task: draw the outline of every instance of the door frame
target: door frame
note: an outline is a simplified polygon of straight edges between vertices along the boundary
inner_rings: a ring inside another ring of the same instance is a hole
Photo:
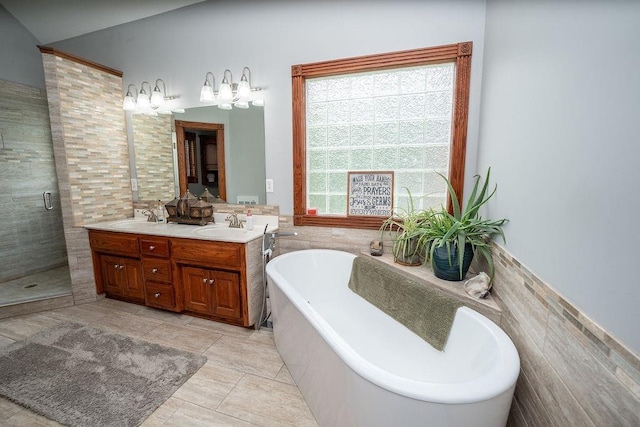
[[[178,163],[179,191],[180,195],[186,193],[188,186],[186,168],[185,143],[185,129],[189,131],[196,130],[216,131],[217,152],[218,160],[218,177],[219,197],[226,201],[227,196],[226,185],[225,160],[224,133],[224,125],[217,123],[209,123],[175,120],[175,127],[177,146]]]

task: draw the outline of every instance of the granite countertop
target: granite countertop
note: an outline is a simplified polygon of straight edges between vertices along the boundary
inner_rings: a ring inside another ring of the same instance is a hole
[[[214,223],[203,226],[172,223],[163,223],[147,222],[146,217],[140,218],[130,218],[84,225],[85,229],[139,234],[178,238],[241,243],[246,243],[262,236],[266,226],[268,232],[277,231],[278,227],[278,217],[266,215],[253,215],[254,226],[252,231],[245,228],[230,228],[225,220],[228,214],[214,213]],[[245,215],[239,214],[238,218],[245,220]]]

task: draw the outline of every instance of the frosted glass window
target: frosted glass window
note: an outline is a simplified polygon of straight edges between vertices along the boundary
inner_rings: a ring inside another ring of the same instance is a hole
[[[307,197],[307,207],[317,208],[319,214],[346,215],[347,171],[395,170],[394,206],[406,207],[408,187],[418,207],[438,206],[445,203],[446,189],[442,180],[436,172],[448,176],[451,140],[453,95],[455,72],[454,62],[433,65],[306,79],[306,91]]]

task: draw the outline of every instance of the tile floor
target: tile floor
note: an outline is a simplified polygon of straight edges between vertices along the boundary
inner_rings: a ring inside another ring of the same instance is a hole
[[[126,335],[205,355],[209,361],[180,388],[143,423],[142,427],[165,426],[287,426],[318,426],[275,347],[272,332],[264,328],[257,331],[107,299],[103,299],[95,303],[80,305],[0,320],[0,348],[64,321],[86,323]],[[58,426],[60,425],[0,397],[0,426]]]

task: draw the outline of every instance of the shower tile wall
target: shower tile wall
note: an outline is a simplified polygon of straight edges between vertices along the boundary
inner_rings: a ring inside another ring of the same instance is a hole
[[[62,220],[60,200],[57,182],[46,94],[44,90],[6,81],[0,81],[0,261],[0,283],[5,281],[66,264],[67,259]],[[44,210],[43,191],[51,191],[54,210]]]
[[[501,247],[495,244],[493,248],[496,273],[492,292],[503,312],[500,325],[511,338],[518,349],[521,361],[521,370],[509,421],[509,426],[640,426],[640,358],[561,296]],[[368,250],[369,242],[380,238],[380,231],[317,227],[294,227],[292,216],[280,216],[280,231],[297,231],[299,236],[279,239],[279,253],[312,248],[326,248],[344,250],[357,254]],[[390,241],[384,240],[385,251],[391,247]],[[462,282],[452,282],[450,286],[462,286]]]
[[[96,301],[96,293],[92,262],[87,230],[81,227],[85,224],[132,217],[132,195],[130,187],[129,158],[124,113],[122,109],[122,76],[117,71],[109,72],[97,64],[92,64],[65,54],[42,53],[55,157],[63,209],[63,219],[72,285],[74,303]]]

